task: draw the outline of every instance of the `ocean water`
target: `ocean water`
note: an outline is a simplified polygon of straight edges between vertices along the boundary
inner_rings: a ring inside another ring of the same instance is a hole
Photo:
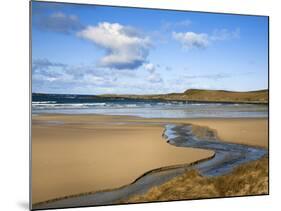
[[[99,97],[83,95],[60,95],[50,94],[46,95],[32,94],[32,114],[52,113],[73,114],[96,114],[119,115],[126,115],[143,117],[148,118],[217,118],[215,117],[224,118],[263,117],[268,117],[268,105],[221,103],[197,103],[173,101],[149,100],[120,99]]]

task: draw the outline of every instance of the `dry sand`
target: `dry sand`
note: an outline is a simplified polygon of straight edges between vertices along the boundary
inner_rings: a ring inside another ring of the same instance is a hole
[[[213,152],[205,150],[175,147],[169,144],[162,138],[163,128],[160,124],[150,124],[142,122],[137,122],[140,118],[125,117],[88,115],[45,115],[43,116],[34,116],[32,127],[32,203],[36,203],[55,198],[92,191],[97,191],[112,188],[116,188],[132,182],[142,174],[153,169],[173,165],[189,163],[212,156]],[[134,124],[132,120],[136,121]]]
[[[41,115],[37,116],[33,116],[32,131],[32,203],[36,203],[60,197],[92,191],[97,191],[107,189],[116,188],[132,182],[141,175],[150,170],[161,167],[179,164],[189,163],[212,156],[213,152],[205,150],[186,148],[179,148],[166,143],[162,136],[163,130],[163,126],[160,122],[190,123],[198,125],[207,126],[217,131],[218,135],[222,140],[227,141],[252,145],[266,147],[268,146],[268,136],[267,119],[145,119],[136,117],[120,116],[90,115]]]

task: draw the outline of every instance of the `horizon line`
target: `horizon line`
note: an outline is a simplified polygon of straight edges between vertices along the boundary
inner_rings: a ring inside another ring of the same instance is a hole
[[[64,95],[84,95],[93,96],[112,95],[131,95],[142,96],[155,95],[159,95],[176,94],[184,94],[186,91],[191,90],[211,91],[217,91],[234,92],[243,93],[252,92],[265,91],[269,91],[269,88],[260,89],[254,90],[243,91],[239,91],[223,89],[205,89],[195,88],[186,89],[186,90],[182,92],[173,92],[157,94],[130,94],[126,93],[118,94],[111,93],[97,94],[82,94],[64,93],[51,93],[35,92],[31,92],[31,94],[47,94]]]

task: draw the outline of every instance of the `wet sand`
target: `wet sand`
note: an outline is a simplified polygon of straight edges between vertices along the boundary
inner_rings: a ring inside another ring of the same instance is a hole
[[[186,120],[183,122],[208,127],[217,131],[218,138],[223,141],[233,143],[243,144],[247,145],[263,147],[268,148],[268,120],[265,118],[251,118],[245,119],[241,118],[237,119],[196,119]]]
[[[116,188],[130,183],[146,172],[157,168],[174,165],[189,163],[212,156],[214,152],[206,150],[176,147],[166,143],[162,135],[164,128],[163,124],[151,122],[142,122],[143,119],[132,117],[106,116],[96,115],[41,115],[43,116],[33,116],[32,132],[32,203],[36,203],[60,197],[83,193],[93,191]]]
[[[263,147],[268,148],[268,118],[208,118],[186,119],[145,119],[137,118],[137,120],[132,121],[145,122],[151,122],[172,123],[187,124],[191,124],[195,125],[195,132],[198,136],[203,131],[196,130],[196,126],[206,127],[211,129],[215,131],[218,138],[222,141],[232,143],[243,144],[253,146]]]

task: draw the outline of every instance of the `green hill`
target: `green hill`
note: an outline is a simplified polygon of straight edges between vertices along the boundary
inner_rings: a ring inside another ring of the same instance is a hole
[[[158,94],[160,95],[101,95],[104,97],[118,98],[141,99],[155,99],[159,100],[178,101],[183,101],[204,102],[214,102],[237,103],[268,103],[269,94],[268,90],[262,90],[243,92],[239,92],[220,90],[214,90],[194,89],[189,89],[182,93]]]

